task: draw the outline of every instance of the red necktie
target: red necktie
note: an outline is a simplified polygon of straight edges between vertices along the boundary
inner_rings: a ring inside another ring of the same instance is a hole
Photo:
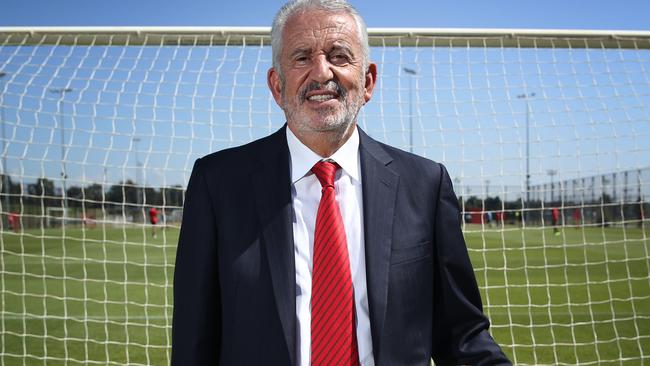
[[[322,195],[317,213],[314,240],[312,280],[311,318],[311,366],[330,366],[339,365],[354,366],[359,365],[359,360],[354,320],[354,296],[345,229],[338,205],[335,199],[334,181],[336,172],[339,167],[337,163],[321,161],[315,164],[312,170],[322,185]]]

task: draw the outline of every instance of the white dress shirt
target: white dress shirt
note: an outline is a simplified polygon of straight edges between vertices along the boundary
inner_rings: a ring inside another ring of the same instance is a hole
[[[298,366],[309,366],[311,345],[311,301],[314,233],[317,211],[321,196],[321,185],[311,169],[315,163],[324,159],[302,144],[289,128],[286,128],[287,141],[290,153],[291,165],[294,253],[295,252],[297,337],[296,358]],[[360,362],[361,366],[374,366],[367,291],[364,241],[361,175],[359,152],[359,136],[356,126],[353,134],[343,146],[327,159],[337,162],[341,167],[337,172],[335,180],[336,201],[339,205],[346,233],[354,292],[356,316],[356,329]]]

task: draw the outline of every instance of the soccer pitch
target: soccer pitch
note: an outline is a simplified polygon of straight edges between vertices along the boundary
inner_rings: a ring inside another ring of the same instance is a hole
[[[93,229],[31,230],[19,234],[3,232],[2,267],[2,326],[1,339],[2,365],[43,364],[52,365],[75,364],[129,364],[168,365],[171,337],[173,267],[178,233],[175,229],[159,230],[156,240],[152,238],[147,228],[97,228]]]
[[[648,361],[650,353],[650,299],[649,262],[650,242],[647,228],[613,227],[563,228],[556,237],[551,227],[534,227],[522,230],[516,227],[479,230],[467,227],[466,238],[483,298],[484,309],[493,323],[492,334],[501,344],[508,355],[519,364],[638,365]]]
[[[173,265],[178,234],[178,229],[159,230],[157,238],[153,239],[147,227],[99,227],[92,229],[52,229],[2,233],[2,258],[0,264],[2,305],[0,362],[4,365],[54,365],[97,364],[166,365],[170,361]],[[494,227],[466,226],[466,237],[487,313],[493,324],[492,333],[516,364],[561,364],[638,365],[648,361],[650,353],[650,230],[633,227],[609,227],[565,228],[556,236],[551,228],[534,227],[523,229],[514,226]]]

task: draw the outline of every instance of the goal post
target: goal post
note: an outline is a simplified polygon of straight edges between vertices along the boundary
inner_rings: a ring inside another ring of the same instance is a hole
[[[650,362],[650,115],[650,31],[369,28],[372,61],[378,64],[378,83],[371,101],[361,110],[358,125],[375,139],[446,164],[462,209],[463,228],[493,335],[517,365],[635,365]],[[265,136],[281,127],[285,120],[266,86],[266,73],[271,64],[269,27],[0,27],[0,174],[0,364],[168,364],[170,359],[173,267],[185,189],[195,158]],[[156,232],[152,228],[151,212],[157,212]]]
[[[66,209],[61,207],[46,207],[46,227],[49,228],[61,227],[68,223],[69,217]]]

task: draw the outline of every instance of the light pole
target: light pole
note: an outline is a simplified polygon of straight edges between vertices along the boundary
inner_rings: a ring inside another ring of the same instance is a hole
[[[413,69],[405,67],[403,69],[407,74],[411,75],[409,78],[409,128],[410,132],[409,139],[409,152],[413,153],[413,124],[412,101],[412,78],[418,73]]]
[[[6,140],[5,125],[4,102],[4,92],[0,93],[0,121],[2,125],[2,162],[3,186],[6,193],[4,199],[5,197],[4,207],[3,211],[9,213],[11,212],[10,207],[10,190],[8,173],[6,157]],[[0,80],[2,80],[7,74],[4,72],[0,72]],[[0,87],[0,91],[4,90],[4,84],[3,87]]]
[[[526,93],[517,95],[517,99],[524,99],[526,104],[526,178],[525,182],[526,192],[526,198],[525,207],[528,208],[530,203],[530,139],[530,110],[529,99],[535,96],[535,93]],[[526,209],[525,213],[528,212]]]
[[[59,108],[59,122],[61,142],[61,166],[62,170],[61,174],[62,180],[62,199],[64,211],[64,223],[67,216],[67,192],[66,181],[67,177],[65,159],[65,136],[64,119],[65,115],[64,110],[64,100],[65,94],[73,91],[73,88],[52,88],[48,90],[52,93],[60,95],[59,96],[58,104]]]

